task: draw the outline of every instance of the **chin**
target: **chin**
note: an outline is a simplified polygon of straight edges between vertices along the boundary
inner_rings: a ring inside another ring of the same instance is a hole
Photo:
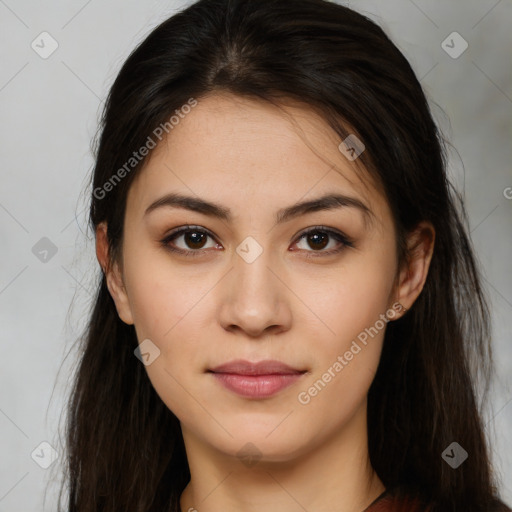
[[[217,438],[212,438],[210,430],[205,440],[216,449],[232,457],[236,457],[248,467],[262,463],[289,463],[313,448],[315,435],[308,436],[302,426],[289,424],[287,429],[281,429],[282,425],[276,427],[281,419],[274,423],[274,427],[269,429],[267,423],[260,426],[243,422],[226,426],[227,430],[232,433],[233,437],[220,434]]]

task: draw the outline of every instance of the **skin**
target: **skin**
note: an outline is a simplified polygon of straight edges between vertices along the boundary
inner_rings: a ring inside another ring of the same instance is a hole
[[[305,404],[298,402],[299,393],[307,390],[349,349],[359,333],[370,327],[397,301],[410,309],[424,285],[434,246],[433,226],[422,222],[409,238],[411,259],[407,267],[398,270],[393,218],[385,197],[366,174],[337,149],[341,139],[312,110],[290,103],[282,106],[296,124],[273,105],[219,93],[200,100],[154,151],[128,192],[121,261],[109,266],[105,223],[97,227],[97,255],[121,320],[134,325],[139,342],[149,338],[161,353],[146,369],[155,391],[180,420],[192,477],[181,497],[181,511],[238,511],[295,512],[300,510],[360,512],[386,489],[369,463],[366,420],[367,394],[379,362],[386,327],[381,329],[326,386]],[[237,358],[253,361],[276,359],[308,372],[292,385],[265,399],[244,398],[226,389],[206,369]],[[281,208],[334,191],[360,199],[374,214],[367,226],[359,209],[348,207],[311,212],[274,226],[274,215]],[[178,192],[212,201],[232,210],[231,222],[179,208],[161,207],[144,216],[145,209],[155,200],[169,192]],[[197,258],[169,252],[160,242],[172,229],[187,225],[198,226],[211,232],[213,236],[193,241],[181,235],[169,242],[180,249],[202,251]],[[320,226],[340,231],[354,241],[350,248],[329,237],[327,247],[300,235],[306,229]],[[264,250],[252,263],[245,261],[235,250],[250,235]],[[261,458],[249,466],[237,453],[246,445]],[[320,254],[340,246],[340,253],[329,255]],[[397,312],[392,322],[405,313]]]

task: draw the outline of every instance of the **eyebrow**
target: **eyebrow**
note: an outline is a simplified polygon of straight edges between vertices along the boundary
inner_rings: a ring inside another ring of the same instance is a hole
[[[371,222],[374,215],[370,208],[357,198],[337,193],[331,193],[321,197],[297,203],[277,211],[275,219],[276,225],[285,222],[302,215],[314,212],[335,209],[345,207],[356,208],[363,214],[366,227]],[[199,198],[176,193],[169,193],[152,202],[147,208],[144,213],[144,217],[154,210],[164,207],[169,207],[180,208],[196,212],[211,217],[230,222],[232,219],[231,211],[222,205]]]

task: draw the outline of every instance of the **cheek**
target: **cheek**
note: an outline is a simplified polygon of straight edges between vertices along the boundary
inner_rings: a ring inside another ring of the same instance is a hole
[[[327,352],[332,353],[333,343],[339,350],[362,331],[371,326],[392,306],[389,302],[394,278],[394,267],[393,252],[385,254],[384,247],[376,248],[370,251],[350,254],[337,269],[330,268],[321,273],[303,274],[295,280],[296,286],[294,290],[315,315],[314,321],[315,329],[321,328],[322,336],[326,343]]]
[[[204,310],[206,302],[202,301],[207,295],[212,286],[212,277],[198,272],[183,272],[169,263],[164,254],[133,246],[125,263],[130,305],[133,315],[136,333],[139,344],[148,339],[156,346],[155,353],[159,355],[145,368],[155,390],[163,401],[180,419],[190,413],[190,393],[200,396],[193,388],[194,382],[189,382],[188,369],[193,368],[198,369],[203,362],[204,348],[199,345],[208,327],[200,325],[207,317]]]
[[[183,330],[183,322],[189,315],[193,316],[194,311],[211,287],[211,275],[193,269],[193,267],[183,268],[173,263],[164,250],[158,249],[138,248],[134,247],[129,259],[125,263],[125,267],[128,278],[129,290],[129,299],[138,333],[145,338],[152,337],[164,344],[173,337],[177,330]]]
[[[346,423],[363,405],[379,364],[387,322],[379,317],[386,312],[385,302],[375,295],[360,304],[347,301],[345,310],[332,310],[331,324],[336,334],[335,340],[329,342],[326,338],[320,339],[315,351],[315,364],[311,374],[301,387],[295,398],[299,408],[304,415],[304,422],[310,426],[320,424],[326,432]]]

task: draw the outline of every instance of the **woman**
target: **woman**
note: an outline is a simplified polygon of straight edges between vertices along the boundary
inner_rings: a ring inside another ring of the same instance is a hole
[[[446,177],[444,147],[419,83],[405,58],[376,24],[349,9],[323,0],[201,0],[159,25],[128,58],[113,85],[106,103],[94,172],[90,219],[102,272],[69,407],[67,431],[70,511],[306,511],[375,512],[382,510],[477,511],[510,510],[497,498],[482,421],[476,401],[475,370],[487,375],[490,365],[488,311],[466,228],[464,207]]]

